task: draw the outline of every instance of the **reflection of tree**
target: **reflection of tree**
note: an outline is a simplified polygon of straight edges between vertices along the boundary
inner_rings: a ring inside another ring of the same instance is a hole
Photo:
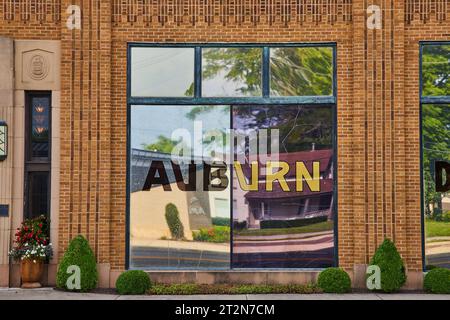
[[[143,144],[144,149],[150,151],[165,153],[171,153],[173,148],[177,145],[180,141],[171,140],[171,139],[162,135],[160,135],[155,142],[154,142],[150,144]]]
[[[186,143],[180,140],[176,141],[169,138],[163,135],[159,135],[155,141],[151,143],[142,145],[145,150],[166,153],[171,153],[173,148],[177,146],[185,151],[187,147]],[[192,122],[196,120],[201,121],[206,121],[198,118],[207,113],[215,111],[221,114],[225,117],[229,117],[230,107],[228,106],[196,106],[187,108],[188,112],[184,116]],[[223,152],[223,148],[226,147],[228,141],[225,139],[226,131],[216,128],[213,130],[209,130],[205,133],[220,135],[224,138],[220,141],[213,139],[209,140],[203,139],[203,143],[205,150]]]
[[[423,95],[436,96],[446,96],[450,95],[450,83],[449,79],[450,75],[450,45],[431,45],[424,47],[422,72],[423,90]]]
[[[424,105],[422,110],[423,146],[423,163],[425,199],[425,213],[432,217],[434,208],[438,208],[437,213],[441,212],[442,206],[442,199],[443,193],[435,193],[435,182],[431,172],[432,160],[450,160],[450,106],[440,105]],[[431,45],[424,47],[422,68],[423,96],[450,96],[450,45]]]
[[[431,172],[432,160],[450,160],[450,106],[440,105],[424,105],[422,111],[423,121],[422,119],[423,137],[423,165],[424,173],[425,205],[425,211],[427,215],[432,215],[432,208],[442,208],[442,193],[435,193],[435,184]]]
[[[294,152],[307,150],[311,150],[313,143],[317,149],[327,149],[332,148],[332,135],[333,131],[332,124],[332,107],[306,106],[257,106],[255,107],[237,107],[233,109],[233,116],[235,124],[235,128],[244,132],[249,129],[278,129],[280,137],[280,152]]]
[[[236,84],[241,86],[237,89],[241,94],[248,95],[257,95],[261,92],[262,50],[259,48],[209,48],[203,50],[203,70],[202,75],[203,79],[213,79],[223,72],[226,80],[235,82]]]
[[[300,48],[285,47],[271,50],[270,74],[271,86],[271,94],[283,96],[328,95],[332,94],[332,73],[333,68],[332,49],[328,47]],[[237,90],[244,94],[253,94],[261,92],[262,83],[261,76],[262,63],[261,56],[261,48],[211,48],[203,51],[204,64],[203,69],[203,79],[211,79],[221,73],[225,73],[225,79],[241,86]]]
[[[332,82],[333,68],[332,49],[328,47],[316,48],[292,48],[286,47],[272,50],[271,55],[271,93],[275,95],[288,96],[323,95],[332,95]]]

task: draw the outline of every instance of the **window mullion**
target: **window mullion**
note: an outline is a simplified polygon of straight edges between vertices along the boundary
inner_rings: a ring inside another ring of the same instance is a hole
[[[195,47],[195,72],[194,85],[194,89],[195,91],[194,96],[196,99],[201,98],[202,94],[202,51],[201,47]]]
[[[262,93],[264,98],[266,98],[270,96],[270,49],[269,47],[265,47],[263,48],[262,67]]]

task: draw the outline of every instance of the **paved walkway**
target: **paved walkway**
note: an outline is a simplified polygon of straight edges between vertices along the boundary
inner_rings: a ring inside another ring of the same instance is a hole
[[[0,289],[0,300],[450,300],[450,295],[437,295],[413,293],[381,294],[363,293],[345,294],[341,295],[331,294],[287,295],[289,294],[269,295],[206,295],[184,296],[123,296],[111,294],[82,293],[71,293],[54,290],[50,288],[27,290],[17,289]]]

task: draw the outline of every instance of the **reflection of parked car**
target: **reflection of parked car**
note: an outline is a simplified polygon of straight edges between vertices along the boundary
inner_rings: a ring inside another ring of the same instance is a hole
[[[322,217],[333,218],[333,152],[330,148],[325,150],[317,150],[287,153],[279,154],[279,161],[285,162],[289,164],[289,171],[285,176],[290,192],[283,191],[278,181],[274,182],[272,191],[267,191],[261,186],[258,191],[251,191],[244,194],[245,201],[248,205],[248,217],[247,221],[250,228],[260,228],[260,221],[281,220],[291,220],[308,219]],[[320,192],[312,192],[305,182],[303,192],[296,191],[296,163],[300,161],[303,162],[308,170],[312,171],[313,162],[320,162]],[[251,178],[251,167],[247,164],[242,167],[247,180]],[[259,170],[260,174],[258,179],[260,184],[266,184],[266,178],[262,173],[266,170]]]

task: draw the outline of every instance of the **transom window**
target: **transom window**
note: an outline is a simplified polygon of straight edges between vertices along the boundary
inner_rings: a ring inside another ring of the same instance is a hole
[[[225,46],[213,45],[192,47],[187,45],[150,47],[142,44],[132,44],[129,49],[131,79],[129,94],[129,103],[159,103],[163,98],[166,103],[176,102],[197,103],[224,102],[259,103],[335,103],[334,59],[335,49],[333,44],[265,46],[241,45],[229,45]]]

